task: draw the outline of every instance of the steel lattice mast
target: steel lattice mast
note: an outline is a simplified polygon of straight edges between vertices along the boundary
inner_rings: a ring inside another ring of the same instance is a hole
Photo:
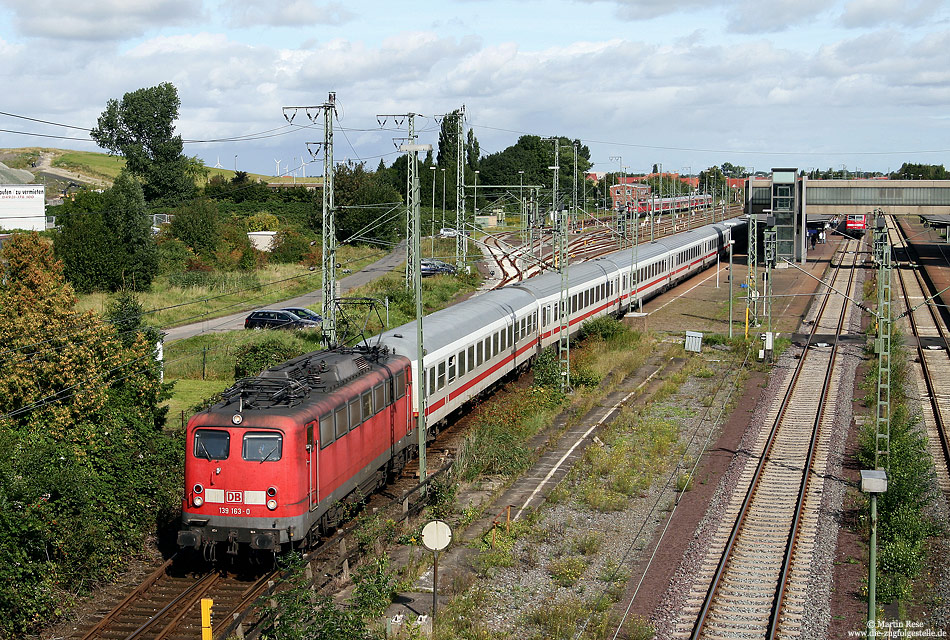
[[[877,348],[878,355],[878,372],[874,468],[879,469],[889,469],[890,437],[890,378],[891,332],[891,250],[883,211],[875,210],[876,215],[874,235],[874,252],[878,265]]]
[[[460,274],[464,268],[466,261],[464,239],[465,198],[464,179],[464,122],[465,108],[463,104],[456,116],[457,154],[456,181],[456,269]]]
[[[322,331],[327,346],[334,346],[337,340],[336,329],[336,245],[334,205],[333,119],[336,115],[335,104],[335,92],[329,92],[327,102],[320,105],[282,107],[282,112],[288,123],[292,123],[300,109],[304,110],[311,123],[316,123],[321,111],[324,117],[324,139],[323,143],[309,142],[305,143],[312,158],[316,158],[316,154],[311,148],[311,144],[318,148],[322,145],[324,156],[324,168],[322,196],[322,285],[323,292],[322,309],[323,320]]]
[[[323,104],[324,120],[324,179],[322,205],[323,231],[322,271],[323,285],[323,333],[328,346],[336,345],[336,279],[335,275],[336,261],[336,246],[334,204],[333,119],[335,112],[335,92],[330,92],[327,103]]]

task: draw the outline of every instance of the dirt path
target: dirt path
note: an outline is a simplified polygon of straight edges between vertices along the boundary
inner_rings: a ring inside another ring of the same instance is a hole
[[[55,167],[52,164],[54,154],[50,152],[43,152],[35,169],[36,174],[41,172],[68,180],[72,180],[94,185],[100,187],[107,188],[111,186],[111,182],[104,179],[84,174],[71,170]]]

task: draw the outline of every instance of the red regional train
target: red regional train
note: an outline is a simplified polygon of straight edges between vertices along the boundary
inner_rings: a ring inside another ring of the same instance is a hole
[[[207,558],[214,559],[216,543],[225,543],[228,553],[237,554],[241,543],[255,549],[275,551],[290,545],[304,545],[309,535],[335,526],[347,508],[347,499],[372,492],[388,480],[387,475],[398,472],[415,450],[415,438],[409,405],[410,361],[383,346],[308,353],[235,384],[211,409],[197,414],[188,422],[182,525],[178,538],[179,547],[203,549]]]

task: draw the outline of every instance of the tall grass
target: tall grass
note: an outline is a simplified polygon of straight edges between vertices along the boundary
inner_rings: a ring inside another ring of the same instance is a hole
[[[145,311],[161,309],[146,315],[145,322],[154,326],[167,327],[219,317],[268,305],[311,292],[318,292],[322,283],[320,271],[310,271],[306,266],[291,264],[273,264],[253,272],[211,272],[207,275],[195,276],[182,274],[162,275],[154,280],[150,291],[137,294]],[[381,257],[380,250],[368,247],[346,247],[339,250],[339,260],[355,271]],[[103,314],[112,296],[107,293],[97,292],[80,296],[77,307],[81,310],[94,310]],[[322,295],[315,293],[313,302],[320,302]]]

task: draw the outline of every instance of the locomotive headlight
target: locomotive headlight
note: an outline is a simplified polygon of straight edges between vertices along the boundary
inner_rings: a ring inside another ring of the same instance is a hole
[[[200,483],[196,483],[193,488],[193,492],[196,494],[201,494],[203,491],[203,487]]]
[[[267,489],[267,495],[271,497],[272,497],[276,496],[277,492],[277,488],[272,486]]]
[[[194,496],[193,499],[193,505],[196,507],[200,507],[204,504],[204,499],[200,496]]]
[[[274,499],[269,499],[266,504],[267,508],[270,510],[275,510],[277,507],[277,501]]]

